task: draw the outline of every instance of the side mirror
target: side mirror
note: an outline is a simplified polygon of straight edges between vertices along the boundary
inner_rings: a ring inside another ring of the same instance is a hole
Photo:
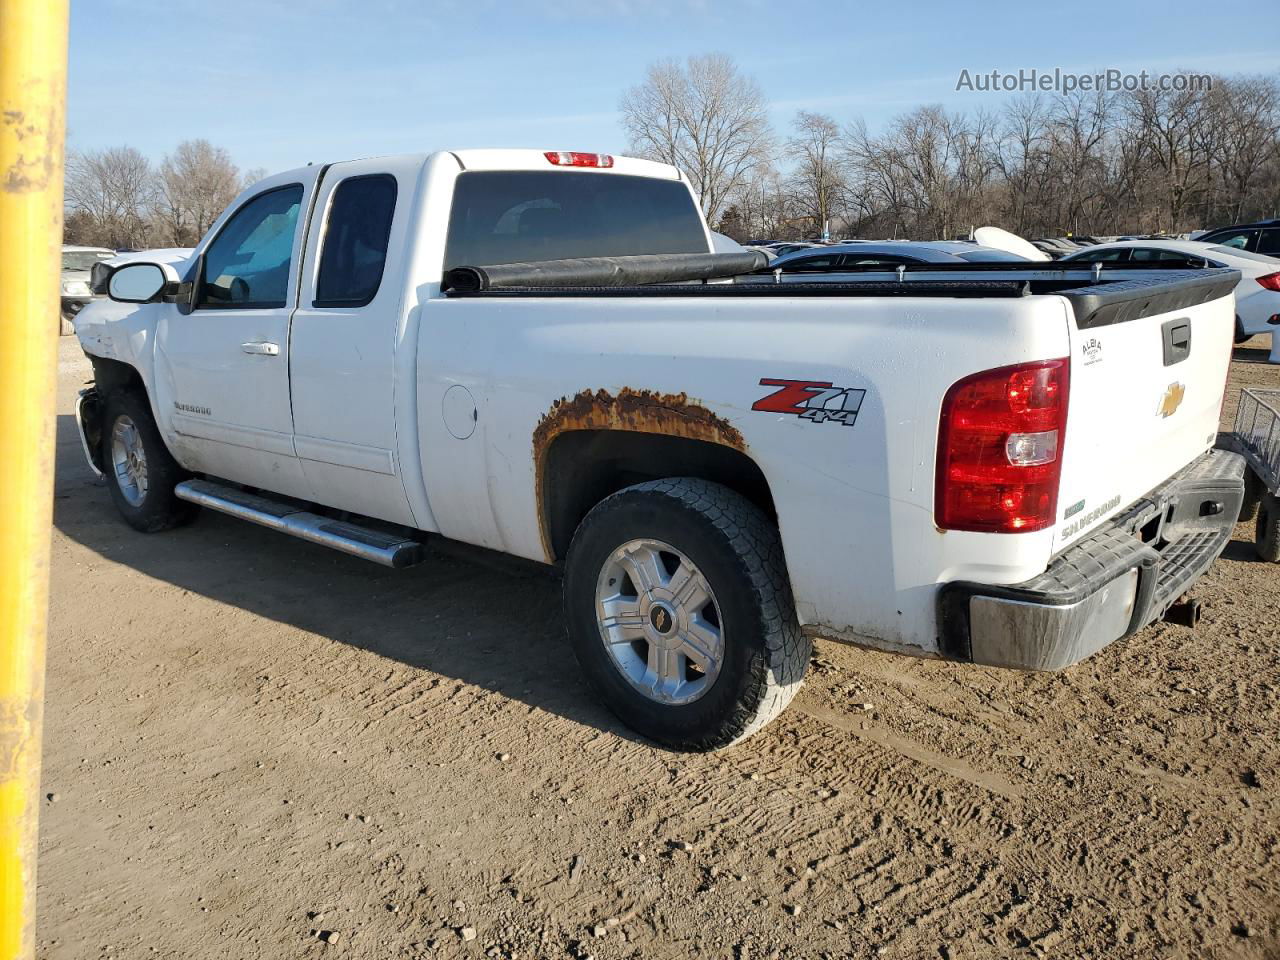
[[[177,278],[172,268],[159,264],[142,262],[122,265],[112,272],[107,282],[107,294],[113,300],[125,303],[146,303],[155,302],[172,289],[170,285],[176,286]]]

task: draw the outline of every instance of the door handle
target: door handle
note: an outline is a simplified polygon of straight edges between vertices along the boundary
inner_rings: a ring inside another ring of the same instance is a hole
[[[1191,345],[1191,337],[1192,333],[1190,321],[1184,318],[1180,318],[1162,323],[1163,351],[1163,365],[1167,367],[1183,361],[1189,356]]]
[[[279,356],[279,348],[278,344],[270,342],[246,342],[241,344],[241,348],[244,353],[255,355],[274,356]]]

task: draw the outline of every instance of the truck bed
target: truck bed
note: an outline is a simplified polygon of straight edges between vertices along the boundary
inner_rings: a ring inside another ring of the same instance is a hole
[[[1084,329],[1179,310],[1227,295],[1239,281],[1239,271],[1223,268],[1185,269],[1111,269],[1097,273],[1090,267],[1043,267],[1018,264],[994,263],[956,267],[921,264],[920,272],[972,271],[992,274],[991,279],[905,279],[894,281],[871,280],[835,283],[786,282],[774,283],[759,282],[739,283],[695,282],[617,285],[573,284],[538,286],[504,286],[481,290],[450,289],[447,276],[444,294],[451,298],[624,298],[647,297],[688,298],[872,298],[876,297],[1011,298],[1056,294],[1068,300],[1079,328]]]

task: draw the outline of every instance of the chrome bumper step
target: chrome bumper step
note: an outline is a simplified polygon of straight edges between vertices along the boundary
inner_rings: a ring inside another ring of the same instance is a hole
[[[193,479],[179,484],[174,491],[180,499],[367,560],[398,569],[421,562],[425,556],[423,543],[394,534],[312,513],[303,506],[290,501],[247,492],[232,486],[207,480]]]

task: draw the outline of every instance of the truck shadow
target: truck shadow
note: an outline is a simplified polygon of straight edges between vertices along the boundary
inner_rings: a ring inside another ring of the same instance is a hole
[[[56,530],[113,563],[122,564],[155,579],[263,617],[421,669],[448,676],[633,741],[639,740],[591,696],[565,635],[560,610],[560,581],[546,568],[461,545],[433,544],[425,563],[397,572],[206,510],[188,527],[150,536],[133,531],[119,518],[104,483],[85,465],[73,416],[58,416],[54,520]]]

